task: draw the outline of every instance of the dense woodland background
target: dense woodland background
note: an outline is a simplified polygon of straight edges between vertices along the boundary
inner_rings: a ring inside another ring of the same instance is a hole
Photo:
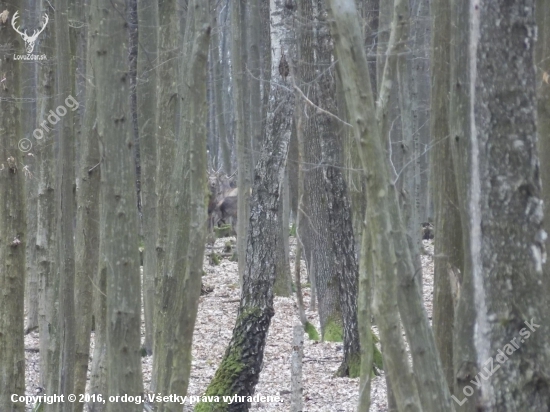
[[[371,377],[383,368],[389,411],[550,411],[549,267],[546,262],[547,222],[543,218],[550,191],[550,2],[542,0],[217,0],[13,0],[0,3],[0,411],[24,411],[25,402],[12,402],[12,394],[25,395],[24,335],[38,330],[42,394],[83,394],[88,387],[89,403],[37,403],[40,411],[182,411],[182,405],[161,399],[147,404],[104,402],[114,395],[151,393],[186,395],[189,386],[192,342],[199,300],[205,252],[211,266],[228,257],[238,260],[240,296],[235,323],[224,356],[196,411],[248,411],[252,402],[246,397],[229,404],[222,396],[252,396],[261,374],[266,340],[274,312],[274,296],[294,296],[300,317],[292,348],[291,401],[280,410],[303,411],[301,363],[303,338],[342,342],[342,361],[333,375],[360,379],[357,411],[371,411]],[[433,316],[428,318],[422,298],[424,242],[435,234]],[[310,310],[318,311],[320,331],[307,320],[301,287],[311,287]],[[153,357],[151,387],[144,388],[140,357]],[[221,255],[213,251],[215,238],[237,233],[235,251],[229,241]],[[142,306],[146,337],[141,344]],[[307,279],[300,277],[300,265],[307,267]],[[291,268],[289,238],[295,246]]]

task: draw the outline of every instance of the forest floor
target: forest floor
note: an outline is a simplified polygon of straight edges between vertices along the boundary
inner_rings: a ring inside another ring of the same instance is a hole
[[[207,246],[204,263],[203,285],[213,288],[212,292],[200,297],[198,315],[195,328],[192,353],[193,358],[190,382],[187,395],[199,396],[204,393],[220,362],[231,337],[239,302],[239,295],[237,263],[224,258],[218,265],[211,265],[207,254],[211,251]],[[303,388],[304,412],[349,412],[357,410],[359,379],[339,378],[333,376],[342,361],[342,343],[310,341],[305,333],[304,339],[303,374]],[[264,354],[263,368],[256,390],[256,395],[279,396],[283,402],[273,403],[253,403],[251,410],[281,412],[290,411],[290,365],[293,325],[299,323],[298,313],[295,296],[289,298],[275,297],[275,314],[272,320]],[[26,378],[26,395],[37,395],[40,391],[39,366],[40,360],[38,335],[36,331],[25,336]],[[383,412],[387,410],[385,380],[383,374],[373,378],[371,386],[371,412]],[[424,280],[424,303],[430,319],[432,314],[433,280],[433,260],[431,255],[422,256]],[[304,286],[303,293],[308,320],[320,331],[318,314],[310,309],[311,290]],[[142,358],[145,391],[149,394],[152,366],[152,356]],[[216,240],[214,249],[219,253],[229,239]],[[290,268],[294,267],[294,254],[295,238],[291,238]],[[433,255],[433,241],[424,241],[425,248]],[[306,268],[302,261],[301,283],[306,283]],[[188,403],[182,409],[186,412],[191,412],[194,406]],[[93,333],[91,346],[93,349]]]

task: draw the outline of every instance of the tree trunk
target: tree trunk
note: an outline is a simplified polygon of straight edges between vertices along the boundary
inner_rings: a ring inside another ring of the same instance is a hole
[[[213,24],[215,28],[212,32],[210,50],[212,59],[213,71],[213,92],[215,105],[216,127],[221,155],[221,168],[227,176],[231,174],[231,151],[228,140],[228,132],[226,110],[223,97],[224,91],[224,78],[225,72],[222,71],[222,62],[227,58],[220,53],[224,35],[223,30],[223,24],[226,23],[222,20],[221,13],[222,9],[225,9],[225,15],[227,15],[227,6],[220,2],[214,13]]]
[[[101,220],[105,225],[103,236],[106,268],[107,304],[106,312],[107,350],[107,395],[127,394],[133,396],[141,395],[143,391],[140,350],[141,300],[139,261],[139,253],[135,243],[138,235],[138,219],[136,207],[135,166],[132,150],[132,126],[128,96],[130,83],[125,59],[121,58],[125,53],[126,22],[119,14],[126,15],[128,5],[122,0],[92,0],[91,7],[95,23],[100,25],[103,36],[99,37],[93,52],[98,103],[97,124],[102,160],[101,188],[102,196]],[[107,401],[107,411],[139,411],[142,406]]]
[[[162,349],[163,335],[165,331],[164,321],[166,314],[164,307],[164,284],[163,277],[166,272],[166,264],[168,245],[170,201],[170,183],[175,160],[176,145],[181,114],[180,101],[176,87],[180,78],[178,53],[182,43],[181,24],[178,13],[181,0],[163,0],[158,3],[159,22],[158,43],[158,61],[163,62],[158,68],[158,80],[157,109],[159,113],[158,123],[156,185],[157,199],[157,235],[156,244],[157,262],[155,278],[155,307],[153,321],[154,325],[153,366],[151,390],[156,391],[157,378],[164,372],[158,368],[162,361]]]
[[[457,271],[459,292],[455,309],[453,342],[454,393],[458,396],[470,382],[471,378],[477,375],[476,357],[473,339],[474,335],[475,307],[473,297],[471,243],[470,237],[471,227],[467,211],[469,200],[468,187],[471,168],[470,141],[469,137],[471,124],[470,117],[470,81],[470,60],[468,54],[470,34],[469,3],[457,0],[451,0],[451,81],[449,114],[451,150],[456,181],[462,228],[464,261],[462,274]],[[474,412],[479,393],[475,393],[468,402],[461,405],[456,405],[458,411],[465,412]]]
[[[57,328],[56,323],[58,307],[53,292],[55,284],[57,259],[54,254],[56,250],[55,209],[55,165],[54,154],[55,138],[49,127],[42,138],[36,140],[36,151],[38,155],[39,173],[37,216],[37,236],[36,240],[38,273],[40,285],[39,290],[39,311],[40,363],[41,383],[46,389],[46,394],[54,394],[58,386],[57,382],[59,377],[58,368],[59,355],[54,344]],[[46,120],[50,110],[55,110],[54,92],[56,88],[55,69],[55,63],[53,59],[43,61],[39,67],[38,76],[38,94],[39,98],[36,120],[38,124]],[[55,51],[55,30],[51,27],[55,25],[55,19],[42,34],[42,48],[51,52]],[[54,16],[54,11],[48,7],[41,12]],[[46,411],[54,406],[46,405]]]
[[[237,243],[239,274],[240,281],[242,282],[245,266],[248,230],[248,223],[250,208],[250,195],[252,168],[253,168],[251,155],[252,143],[250,136],[248,112],[249,104],[249,97],[247,84],[244,80],[248,58],[247,47],[248,42],[246,14],[247,2],[238,0],[231,3],[232,7],[231,14],[231,51],[232,73],[233,99],[235,114],[235,129],[237,153],[238,175],[238,198],[237,235]]]
[[[156,258],[157,216],[156,167],[158,161],[157,150],[158,116],[157,104],[158,100],[157,91],[158,84],[157,71],[158,47],[158,32],[159,18],[157,2],[150,3],[143,0],[139,0],[138,4],[139,44],[137,60],[137,117],[140,136],[142,183],[141,189],[142,197],[142,215],[144,242],[143,281],[143,295],[145,330],[145,350],[151,356],[153,349],[154,323],[154,309],[155,279],[157,264]]]
[[[548,411],[550,403],[550,352],[546,344],[550,338],[547,328],[538,329],[545,319],[549,294],[540,286],[546,252],[544,243],[547,237],[543,229],[543,215],[536,135],[536,79],[534,67],[534,50],[536,33],[534,0],[518,0],[504,3],[496,0],[484,0],[478,9],[472,10],[471,58],[474,59],[475,97],[473,101],[474,124],[471,131],[473,166],[471,188],[470,218],[473,223],[472,247],[474,259],[473,280],[475,285],[476,333],[475,345],[481,385],[481,406],[487,410],[512,411]],[[493,355],[500,366],[493,369]]]
[[[99,142],[95,125],[97,113],[96,104],[96,91],[94,87],[90,87],[86,92],[85,115],[79,143],[80,160],[76,172],[77,180],[76,197],[75,264],[75,306],[76,332],[75,339],[76,353],[75,380],[75,394],[81,394],[85,393],[89,359],[90,343],[90,335],[92,326],[93,300],[96,283],[92,280],[97,276],[99,257],[99,202],[100,180],[100,165]],[[91,80],[94,75],[92,67],[91,55],[87,55],[86,72]],[[74,407],[82,410],[84,404],[80,403]],[[96,345],[101,346],[97,340]]]
[[[448,97],[450,85],[450,0],[437,0],[432,3],[432,61],[431,134],[433,141],[431,165],[432,165],[431,177],[435,210],[435,230],[433,324],[434,334],[448,386],[452,392],[454,384],[453,365],[453,329],[455,300],[457,296],[453,296],[451,286],[451,277],[463,272],[462,236],[458,195],[449,138],[449,102]]]
[[[180,128],[176,157],[179,161],[174,165],[172,179],[172,188],[184,181],[184,185],[172,194],[170,220],[178,223],[172,225],[169,234],[170,249],[163,281],[165,289],[163,296],[166,313],[164,337],[162,344],[162,362],[157,369],[163,373],[157,381],[157,391],[164,393],[171,393],[184,396],[187,391],[191,366],[191,346],[199,299],[206,232],[208,194],[207,189],[207,176],[206,127],[208,110],[206,96],[207,59],[211,28],[209,18],[209,3],[197,0],[189,3],[186,31],[184,41],[190,47],[182,55],[180,63],[184,80],[179,93],[182,99],[181,105],[188,121],[193,127]],[[158,404],[158,411],[176,411],[181,409],[181,405],[174,403]]]
[[[24,181],[25,175],[23,158],[24,154],[17,146],[22,130],[18,100],[21,95],[20,73],[21,65],[19,61],[11,58],[14,53],[22,53],[20,36],[8,26],[11,22],[16,11],[21,10],[22,2],[16,1],[7,5],[9,19],[5,22],[0,18],[5,42],[15,46],[4,51],[5,55],[0,60],[0,71],[5,79],[0,88],[0,133],[3,137],[0,147],[0,161],[3,166],[0,171],[0,234],[0,290],[2,294],[0,301],[0,363],[0,410],[13,411],[25,411],[25,403],[12,403],[10,394],[25,395],[25,362],[23,336],[24,315],[25,254],[27,237],[24,196]]]
[[[75,266],[74,243],[75,196],[74,191],[75,169],[74,160],[75,156],[74,149],[73,110],[67,109],[66,115],[60,117],[56,125],[58,141],[58,157],[56,175],[56,215],[58,247],[58,266],[59,286],[58,339],[56,343],[59,347],[60,364],[59,377],[59,386],[55,393],[68,395],[74,392],[75,349],[75,315],[74,286]],[[74,78],[74,71],[71,65],[69,34],[68,0],[56,0],[55,4],[56,64],[56,107],[62,106],[66,98],[73,92]],[[59,411],[72,410],[72,403],[60,403],[57,407]]]

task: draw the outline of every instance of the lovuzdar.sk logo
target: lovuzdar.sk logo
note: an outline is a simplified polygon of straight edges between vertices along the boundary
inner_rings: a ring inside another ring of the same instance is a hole
[[[26,29],[22,32],[16,25],[16,21],[19,16],[18,10],[13,16],[11,23],[13,28],[22,38],[25,43],[26,55],[14,55],[14,59],[19,60],[45,60],[46,58],[45,54],[40,55],[32,54],[35,46],[35,43],[38,37],[44,30],[48,24],[49,18],[47,14],[44,14],[43,19],[43,23],[41,28],[33,30],[33,34],[31,35],[28,34]]]

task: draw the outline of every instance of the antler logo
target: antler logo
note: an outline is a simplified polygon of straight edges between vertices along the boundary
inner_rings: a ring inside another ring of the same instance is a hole
[[[42,28],[38,30],[34,30],[33,35],[29,36],[26,29],[23,33],[15,26],[15,22],[19,16],[17,11],[14,15],[12,19],[12,26],[15,31],[20,34],[26,45],[26,50],[28,54],[32,53],[34,48],[36,39],[42,32],[45,28],[49,20],[47,13],[43,17],[44,22]]]

